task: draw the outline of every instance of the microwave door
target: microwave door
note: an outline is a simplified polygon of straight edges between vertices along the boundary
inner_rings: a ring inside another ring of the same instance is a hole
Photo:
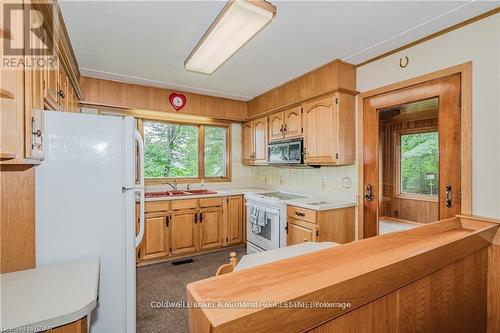
[[[272,144],[270,145],[269,146],[269,163],[279,164],[286,163],[285,156],[285,149],[286,145],[284,144]]]
[[[298,164],[302,163],[302,147],[301,142],[293,142],[288,145],[287,149],[288,155],[287,153],[288,163],[290,163]]]

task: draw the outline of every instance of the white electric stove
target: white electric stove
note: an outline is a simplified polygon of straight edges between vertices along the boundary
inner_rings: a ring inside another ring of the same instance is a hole
[[[247,210],[248,213],[251,207],[257,207],[265,210],[265,218],[268,223],[257,232],[252,226],[249,220],[249,214],[247,214],[247,254],[265,251],[282,247],[286,247],[287,243],[286,230],[286,200],[297,199],[306,197],[297,194],[282,192],[270,192],[262,194],[248,193],[245,195]]]

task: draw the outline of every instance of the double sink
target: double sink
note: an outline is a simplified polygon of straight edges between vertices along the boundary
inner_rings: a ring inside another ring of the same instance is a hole
[[[150,192],[145,194],[146,199],[147,198],[167,197],[178,196],[199,195],[217,194],[217,192],[211,190],[203,189],[199,189],[195,190],[174,190],[170,191],[154,192]]]

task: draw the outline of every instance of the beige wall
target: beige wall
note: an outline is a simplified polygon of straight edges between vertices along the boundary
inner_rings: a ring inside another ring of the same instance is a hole
[[[471,61],[473,65],[473,214],[491,217],[500,217],[500,73],[500,13],[487,18],[423,43],[401,51],[392,55],[358,68],[357,73],[357,80],[358,90],[362,92],[415,77],[445,68]],[[399,59],[407,55],[410,61],[408,67],[402,70],[399,66]]]

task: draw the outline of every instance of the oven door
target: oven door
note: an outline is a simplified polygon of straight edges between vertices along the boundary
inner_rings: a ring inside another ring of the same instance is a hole
[[[280,246],[279,241],[279,222],[280,214],[279,210],[272,209],[261,205],[250,202],[246,204],[247,208],[247,212],[250,212],[250,207],[254,206],[265,210],[265,218],[268,223],[264,226],[256,229],[252,223],[250,223],[249,214],[247,214],[247,241],[252,243],[265,250],[269,250],[281,247]]]

